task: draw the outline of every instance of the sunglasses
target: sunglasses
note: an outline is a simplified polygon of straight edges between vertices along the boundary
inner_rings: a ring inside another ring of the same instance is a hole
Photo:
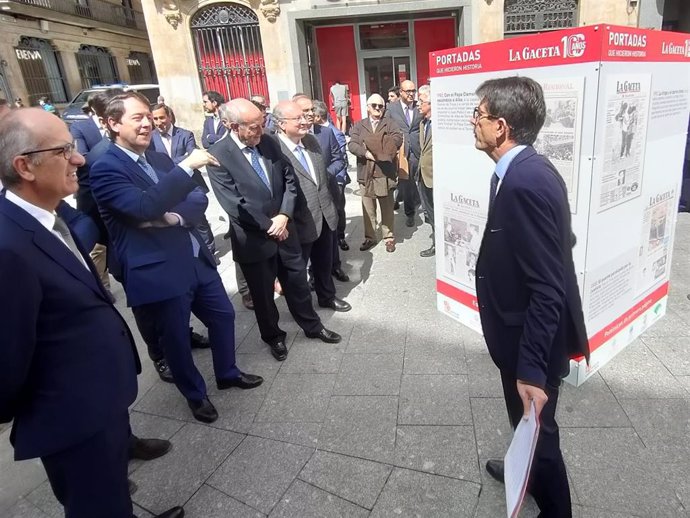
[[[384,105],[382,104],[370,104],[371,107],[376,110],[379,110],[384,108]]]
[[[401,90],[404,92],[408,94],[413,94],[418,90],[414,89],[409,89],[411,90]]]

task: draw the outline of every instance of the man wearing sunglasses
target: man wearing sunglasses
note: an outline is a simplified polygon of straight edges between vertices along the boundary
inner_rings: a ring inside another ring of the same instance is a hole
[[[572,516],[571,502],[568,480],[559,442],[559,431],[555,416],[561,378],[569,372],[569,355],[582,355],[589,358],[589,350],[572,254],[571,219],[565,183],[552,164],[536,152],[532,146],[545,120],[546,109],[541,85],[529,78],[516,76],[486,81],[476,91],[479,101],[470,122],[474,127],[475,147],[489,156],[497,164],[489,188],[488,218],[476,265],[476,287],[482,328],[490,355],[500,371],[504,396],[511,424],[515,428],[524,416],[528,416],[532,402],[541,424],[532,466],[529,488],[544,518],[567,518]],[[504,481],[503,460],[489,460],[486,465],[487,472],[496,480]]]
[[[125,321],[112,304],[80,237],[88,234],[94,243],[98,233],[92,222],[69,207],[62,199],[77,192],[78,186],[76,169],[85,163],[63,121],[40,109],[29,108],[13,112],[0,122],[0,176],[4,189],[0,197],[0,295],[8,303],[0,314],[0,328],[3,332],[0,348],[0,423],[14,421],[11,438],[17,460],[40,458],[56,497],[70,518],[102,517],[107,518],[133,517],[133,509],[127,481],[128,452],[131,440],[128,411],[137,394],[136,376],[141,367],[134,340]],[[169,518],[181,518],[185,512],[178,506],[158,516]]]
[[[413,227],[415,223],[415,218],[420,201],[420,197],[416,184],[416,180],[419,158],[421,153],[420,138],[420,124],[423,119],[415,100],[416,90],[414,82],[405,79],[400,86],[400,101],[390,103],[386,111],[385,118],[396,122],[404,138],[404,147],[402,151],[407,162],[408,166],[407,174],[408,178],[400,177],[398,183],[399,194],[404,206],[404,210],[406,217],[406,226]]]

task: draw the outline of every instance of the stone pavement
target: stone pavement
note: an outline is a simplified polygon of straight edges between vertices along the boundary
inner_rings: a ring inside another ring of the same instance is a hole
[[[210,426],[196,422],[175,387],[158,381],[140,339],[138,345],[145,371],[139,378],[139,396],[131,411],[132,428],[138,436],[168,438],[175,445],[170,453],[155,461],[130,463],[131,477],[139,487],[133,498],[140,518],[183,503],[189,518],[280,517],[505,517],[503,486],[487,478],[483,466],[486,459],[503,455],[511,438],[497,373],[479,336],[435,311],[434,259],[421,259],[417,253],[428,246],[429,226],[406,229],[402,213],[396,216],[398,251],[389,255],[381,245],[361,254],[362,226],[359,197],[348,194],[348,240],[352,250],[342,255],[352,282],[336,286],[355,309],[342,315],[319,309],[325,325],[343,335],[342,344],[329,345],[306,338],[291,319],[282,297],[278,302],[290,352],[286,362],[276,362],[260,339],[253,313],[245,310],[237,295],[229,242],[221,240],[228,222],[213,198],[208,214],[222,251],[221,275],[237,309],[237,362],[242,369],[265,376],[265,383],[259,389],[216,391],[209,351],[195,351],[195,359],[205,377],[221,418]],[[669,314],[579,389],[565,385],[559,406],[562,446],[569,472],[576,518],[690,517],[690,356],[688,352],[690,313],[690,214],[679,214]],[[63,516],[38,461],[13,462],[8,429],[0,435],[0,516],[8,518],[43,518]],[[135,328],[120,286],[116,287],[119,308]],[[536,517],[537,507],[529,500],[520,516]]]

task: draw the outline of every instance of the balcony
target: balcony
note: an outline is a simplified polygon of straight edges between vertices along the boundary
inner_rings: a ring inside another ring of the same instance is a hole
[[[127,7],[102,0],[0,0],[0,8],[7,13],[12,13],[90,28],[95,28],[112,32],[141,36],[146,31],[146,27],[143,13]]]

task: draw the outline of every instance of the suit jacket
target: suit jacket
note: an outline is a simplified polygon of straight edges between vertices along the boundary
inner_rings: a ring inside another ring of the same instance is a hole
[[[419,169],[423,183],[429,189],[433,188],[433,154],[432,135],[427,136],[428,130],[424,120],[420,125],[420,146]],[[431,123],[429,120],[429,126]]]
[[[387,156],[380,156],[376,162],[372,162],[366,159],[365,155],[367,150],[365,143],[374,133],[383,137],[388,135],[398,149],[402,144],[403,136],[397,124],[393,121],[389,119],[381,119],[377,125],[376,132],[374,132],[369,118],[368,117],[356,123],[351,130],[351,137],[348,148],[352,154],[356,156],[357,160],[357,179],[360,184],[365,184],[368,177],[373,176],[380,176],[377,171],[388,178],[393,182],[397,181],[397,165],[393,157]]]
[[[215,268],[215,262],[203,240],[193,227],[200,222],[208,203],[207,198],[189,175],[166,155],[146,150],[146,159],[158,174],[159,180],[156,184],[138,164],[113,143],[91,168],[92,189],[110,236],[110,245],[113,249],[120,269],[129,307],[137,306],[177,297],[188,291],[195,280],[195,272],[190,235],[190,231],[201,245],[199,251],[200,257]],[[142,223],[160,219],[165,212],[176,212],[182,217],[186,226],[158,228],[139,228]]]
[[[334,132],[332,128],[318,125],[313,125],[314,134],[321,148],[322,152],[323,160],[326,166],[327,172],[332,176],[336,178],[339,183],[345,183],[346,177],[342,172],[345,162],[343,155]]]
[[[228,136],[215,144],[209,151],[219,160],[220,166],[206,166],[213,191],[219,203],[229,216],[231,221],[230,232],[234,261],[241,263],[250,263],[264,260],[276,254],[279,246],[299,246],[294,222],[290,221],[287,226],[289,238],[279,243],[266,234],[272,223],[271,218],[282,213],[292,220],[297,196],[297,188],[292,167],[285,159],[277,142],[271,137],[263,135],[257,147],[265,165],[271,186],[270,190],[260,179],[234,140]]]
[[[92,118],[90,116],[88,119],[74,122],[69,129],[72,136],[76,142],[79,153],[86,157],[92,148],[94,147],[104,138],[99,128]]]
[[[531,147],[527,147],[513,159],[502,181],[487,221],[476,267],[476,284],[481,322],[489,352],[499,369],[517,378],[542,387],[548,382],[557,385],[568,370],[570,355],[579,354],[589,357],[588,343],[572,255],[571,220],[565,184],[553,165]]]
[[[80,215],[63,202],[57,210],[71,228],[74,239],[89,269],[85,267],[59,239],[39,223],[35,218],[0,194],[0,294],[7,303],[0,315],[0,326],[3,335],[0,341],[0,422],[14,421],[11,437],[17,460],[50,455],[80,443],[111,424],[112,416],[125,411],[135,399],[137,391],[136,373],[141,369],[134,341],[126,322],[111,303],[88,256],[89,248],[81,245],[78,231]]]
[[[413,118],[411,123],[408,123],[400,101],[388,105],[384,118],[389,119],[396,122],[404,137],[405,146],[404,151],[409,163],[410,171],[414,173],[417,169],[419,157],[421,152],[419,141],[420,124],[423,118],[417,107],[417,103],[413,102],[411,108],[413,111]]]
[[[197,147],[194,135],[191,131],[172,125],[171,153],[170,157],[176,165],[183,161]],[[157,129],[153,131],[149,149],[167,155],[168,151],[163,142],[160,132]],[[209,193],[209,189],[200,171],[194,169],[193,178],[205,193]]]
[[[324,219],[331,230],[335,231],[338,223],[338,218],[336,209],[329,186],[329,177],[323,159],[323,154],[318,142],[314,136],[307,134],[301,139],[314,167],[318,185],[314,181],[312,177],[282,140],[276,138],[280,146],[285,159],[292,165],[297,186],[297,199],[293,216],[300,242],[309,243],[316,241],[321,234]]]
[[[343,165],[341,171],[336,176],[338,184],[346,185],[351,182],[348,172],[349,162],[348,164],[347,149],[347,140],[345,134],[330,123],[329,126],[335,135],[343,161]]]
[[[212,145],[222,138],[227,132],[226,127],[221,123],[219,124],[217,132],[214,126],[214,118],[211,116],[207,116],[204,121],[202,133],[202,145],[204,149],[208,149]]]

